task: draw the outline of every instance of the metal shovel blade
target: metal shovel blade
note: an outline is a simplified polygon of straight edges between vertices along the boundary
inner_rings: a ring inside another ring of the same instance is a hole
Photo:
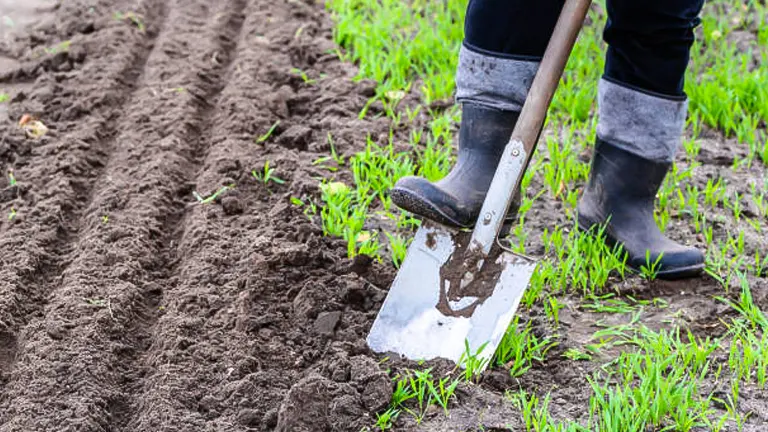
[[[379,353],[393,352],[412,360],[427,360],[443,358],[459,363],[468,343],[470,353],[478,359],[490,360],[509,326],[536,267],[536,263],[530,259],[507,252],[497,254],[493,262],[487,262],[478,273],[491,289],[462,297],[451,294],[450,282],[444,276],[447,265],[455,253],[461,254],[469,240],[469,235],[426,221],[416,234],[405,259],[367,338],[367,343],[372,350]]]

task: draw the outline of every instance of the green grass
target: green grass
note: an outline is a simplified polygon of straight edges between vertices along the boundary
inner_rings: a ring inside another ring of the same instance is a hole
[[[431,406],[439,407],[448,416],[448,406],[455,397],[456,390],[461,380],[447,376],[440,378],[434,377],[431,368],[421,370],[406,369],[402,374],[398,374],[393,378],[394,386],[392,401],[386,410],[377,415],[376,427],[381,430],[387,430],[391,428],[396,420],[403,412],[413,417],[417,423],[421,422]]]
[[[509,370],[510,375],[515,378],[521,376],[533,366],[534,362],[543,362],[548,351],[556,346],[557,342],[552,341],[548,336],[541,338],[532,333],[532,328],[529,322],[525,327],[519,325],[519,320],[516,316],[501,341],[492,362],[496,367],[503,367]]]
[[[196,191],[193,191],[193,195],[196,199],[198,203],[202,205],[206,205],[212,203],[228,191],[234,188],[236,186],[233,184],[229,185],[223,186],[213,193],[206,197],[202,196],[201,194]]]
[[[145,21],[143,16],[134,12],[123,12],[119,11],[114,13],[113,18],[118,21],[125,21],[130,23],[138,29],[140,33],[145,33],[146,29]]]
[[[254,169],[251,173],[254,178],[261,183],[268,186],[270,182],[280,185],[285,184],[285,180],[282,179],[274,175],[275,170],[274,167],[270,167],[270,162],[266,161],[262,169],[258,170]]]
[[[604,62],[602,28],[605,18],[604,1],[598,1],[577,43],[550,110],[538,150],[523,181],[523,201],[519,221],[508,238],[511,249],[542,259],[521,303],[521,311],[543,315],[534,328],[516,318],[490,365],[518,378],[553,357],[598,366],[584,381],[584,390],[591,393],[581,422],[550,416],[551,398],[516,388],[510,394],[528,431],[732,430],[749,418],[738,402],[743,385],[766,385],[766,318],[751,296],[750,280],[765,276],[768,260],[764,242],[768,228],[768,177],[763,174],[768,164],[768,68],[768,8],[760,1],[713,0],[707,3],[686,80],[690,112],[681,154],[658,194],[654,218],[663,231],[699,240],[706,246],[707,273],[720,285],[719,303],[729,305],[739,318],[728,322],[729,330],[718,339],[706,339],[678,327],[681,311],[669,311],[668,328],[652,331],[642,326],[647,310],[660,311],[671,304],[666,299],[646,300],[633,298],[620,291],[629,277],[633,286],[655,284],[657,265],[651,259],[637,278],[626,269],[626,257],[618,250],[605,247],[600,230],[588,235],[576,229],[575,211],[579,195],[590,169],[587,159],[596,135],[596,93]],[[441,111],[430,108],[452,96],[466,0],[427,1],[361,0],[325,0],[336,24],[334,31],[340,57],[359,66],[358,79],[373,79],[379,84],[374,95],[359,116],[370,116],[369,107],[380,103],[393,128],[385,143],[367,138],[363,150],[347,158],[340,158],[331,142],[331,153],[315,163],[329,172],[317,204],[300,203],[309,214],[320,214],[325,234],[346,238],[349,257],[364,253],[398,268],[418,221],[393,206],[387,192],[400,177],[416,174],[435,181],[447,174],[453,161],[456,130],[461,114],[456,106]],[[604,325],[586,345],[558,351],[564,308],[576,307],[594,314],[631,315],[630,322],[620,325]],[[699,158],[717,142],[743,148],[745,153],[715,172]],[[393,403],[379,418],[381,425],[391,426],[405,406],[418,418],[424,405],[411,399]],[[557,203],[558,217],[550,227],[532,228],[545,203]],[[464,381],[477,381],[478,359],[466,352]],[[733,38],[745,30],[754,35],[745,51]],[[716,398],[707,386],[713,382],[729,389],[727,397]],[[339,183],[334,174],[346,169],[353,175],[350,184]],[[420,95],[416,105],[401,103],[410,92]],[[300,71],[293,71],[309,83],[312,78]],[[729,360],[715,364],[713,354]]]

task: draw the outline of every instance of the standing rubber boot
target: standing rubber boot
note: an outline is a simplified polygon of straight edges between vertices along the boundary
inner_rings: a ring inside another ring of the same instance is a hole
[[[675,279],[699,275],[704,268],[704,253],[693,247],[685,246],[670,239],[661,232],[654,220],[654,206],[657,193],[672,165],[672,160],[682,133],[687,105],[684,101],[667,99],[601,80],[599,93],[600,113],[601,117],[598,126],[598,137],[593,156],[590,177],[578,206],[578,222],[581,229],[586,230],[605,225],[606,242],[610,245],[620,244],[628,255],[628,265],[636,271],[655,264],[658,271],[656,277],[662,279]]]
[[[518,118],[520,112],[499,110],[472,103],[466,102],[462,104],[462,118],[460,126],[457,163],[446,177],[434,183],[420,177],[406,177],[400,180],[390,192],[392,200],[398,207],[425,218],[451,227],[470,228],[475,224],[505,147],[508,143]]]

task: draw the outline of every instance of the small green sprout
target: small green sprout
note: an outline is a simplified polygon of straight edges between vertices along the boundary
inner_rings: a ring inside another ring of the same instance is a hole
[[[642,265],[640,269],[640,273],[642,277],[646,279],[651,281],[655,280],[658,275],[661,265],[661,261],[663,257],[663,253],[658,256],[655,261],[652,262],[651,258],[651,254],[650,250],[646,250],[646,264]]]
[[[569,348],[563,353],[563,357],[567,358],[574,361],[587,361],[592,360],[592,356],[588,353],[582,352],[575,348]]]
[[[310,79],[307,73],[297,68],[293,68],[290,73],[300,76],[303,82],[308,85],[312,85],[316,83],[317,81],[313,79]]]
[[[270,167],[269,161],[266,161],[261,171],[256,170],[252,170],[252,176],[260,182],[267,185],[271,182],[273,182],[280,185],[285,184],[285,180],[279,178],[274,175],[274,168]]]
[[[391,253],[392,261],[395,267],[398,269],[403,262],[406,256],[407,252],[408,245],[410,240],[396,234],[392,234],[385,232],[386,237],[389,241],[389,246]]]
[[[69,49],[71,45],[71,41],[67,40],[50,47],[47,47],[44,49],[46,53],[47,54],[51,55],[56,54],[60,52],[67,52]]]
[[[120,11],[114,13],[114,19],[120,21],[128,19],[133,25],[137,27],[140,33],[145,33],[146,28],[143,16],[135,13],[136,12],[118,12]]]
[[[376,426],[382,431],[388,430],[392,428],[394,424],[400,413],[400,410],[391,407],[382,413],[377,414],[377,419]]]
[[[199,204],[205,205],[209,204],[213,202],[220,196],[230,190],[235,188],[235,184],[229,184],[231,185],[224,186],[208,197],[204,197],[200,195],[197,191],[193,191],[193,195],[197,200]]]
[[[265,142],[270,138],[277,128],[279,126],[280,122],[278,119],[269,129],[265,134],[261,136],[256,139],[256,143],[260,144]]]
[[[490,359],[480,357],[480,355],[485,349],[489,342],[487,342],[480,346],[476,352],[472,352],[468,340],[465,340],[465,350],[458,362],[458,365],[464,367],[464,380],[467,382],[471,382],[475,381],[490,362]]]

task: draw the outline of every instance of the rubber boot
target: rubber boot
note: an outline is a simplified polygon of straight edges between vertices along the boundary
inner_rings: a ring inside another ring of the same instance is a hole
[[[451,227],[470,228],[475,224],[505,147],[508,143],[518,118],[519,112],[497,110],[472,103],[466,102],[462,104],[462,118],[460,127],[457,162],[446,177],[434,183],[420,177],[406,177],[401,179],[390,192],[391,199],[397,206],[416,215]],[[516,203],[511,206],[510,213],[515,214],[520,198],[519,194],[515,197]]]
[[[666,237],[656,225],[653,214],[656,195],[671,166],[672,162],[659,162],[645,159],[598,139],[593,157],[590,177],[578,206],[578,224],[583,231],[605,224],[606,241],[610,245],[620,244],[628,255],[628,266],[637,272],[644,266],[649,269],[655,264],[658,271],[656,277],[660,279],[676,279],[698,275],[704,269],[704,254],[696,248],[682,245]]]

